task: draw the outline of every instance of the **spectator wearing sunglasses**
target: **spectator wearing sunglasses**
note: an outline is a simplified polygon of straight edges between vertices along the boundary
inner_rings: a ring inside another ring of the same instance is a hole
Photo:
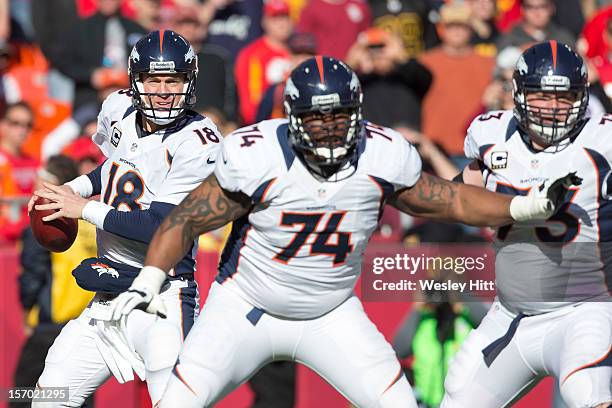
[[[23,153],[22,148],[31,131],[33,124],[33,113],[29,105],[23,102],[18,102],[7,106],[0,120],[0,161],[8,163],[11,169],[11,176],[15,190],[13,195],[9,197],[3,197],[2,204],[2,214],[0,218],[0,240],[15,242],[21,234],[28,221],[25,204],[32,193],[39,162]]]

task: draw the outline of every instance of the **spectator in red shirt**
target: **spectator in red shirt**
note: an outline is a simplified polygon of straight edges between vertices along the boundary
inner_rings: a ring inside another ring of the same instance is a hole
[[[612,99],[612,5],[601,9],[584,27],[584,28],[577,46],[578,51],[585,56],[593,69],[595,69],[601,83],[608,97]],[[589,72],[589,80],[593,82],[592,76]]]
[[[259,105],[257,113],[256,122],[259,122],[268,119],[284,118],[286,114],[284,107],[284,92],[285,84],[287,77],[283,81],[273,85],[266,90]],[[291,52],[291,69],[296,67],[305,60],[317,54],[317,46],[313,34],[305,33],[294,33],[288,41],[288,46]],[[288,78],[290,72],[286,73]]]
[[[7,106],[4,116],[0,120],[0,154],[4,155],[11,164],[19,193],[24,194],[31,195],[39,163],[35,160],[22,153],[21,148],[31,131],[33,124],[33,112],[27,103],[19,102]]]
[[[298,25],[298,31],[314,34],[320,54],[345,60],[348,51],[355,42],[359,33],[371,26],[371,11],[367,2],[363,0],[310,0],[307,5],[302,11]]]
[[[516,23],[520,22],[521,18],[521,13],[520,0],[496,0],[498,12],[497,19],[497,27],[500,31],[504,32],[508,32]]]
[[[27,103],[19,102],[7,106],[4,116],[0,120],[0,159],[10,164],[12,176],[16,189],[9,217],[1,221],[0,238],[9,241],[16,241],[28,222],[25,204],[32,193],[37,171],[39,165],[38,161],[23,154],[22,147],[32,128],[33,120],[33,112]],[[20,202],[21,196],[26,201]]]
[[[258,105],[266,89],[270,86],[283,80],[290,67],[290,51],[287,46],[287,42],[293,31],[293,24],[289,16],[289,7],[285,0],[269,0],[264,7],[264,15],[262,19],[262,26],[265,34],[243,49],[238,55],[235,67],[235,75],[241,120],[244,125],[254,123]]]

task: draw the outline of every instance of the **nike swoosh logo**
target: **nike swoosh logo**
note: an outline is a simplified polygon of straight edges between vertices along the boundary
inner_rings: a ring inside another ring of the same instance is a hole
[[[211,160],[209,157],[207,160],[207,164],[213,164],[217,161],[214,160]]]

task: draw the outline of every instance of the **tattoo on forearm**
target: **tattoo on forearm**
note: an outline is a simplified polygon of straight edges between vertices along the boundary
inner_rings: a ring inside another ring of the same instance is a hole
[[[456,195],[457,185],[437,177],[431,176],[423,172],[422,183],[417,183],[415,192],[418,196],[420,200],[432,202],[434,204],[450,204]]]
[[[415,215],[440,214],[447,213],[454,202],[457,192],[457,184],[442,179],[423,172],[420,180],[411,188],[403,191],[394,197],[390,203],[400,210],[407,213]]]
[[[195,190],[190,193],[180,205],[174,208],[160,227],[159,231],[162,233],[176,227],[181,228],[181,238],[183,246],[186,250],[190,248],[196,236],[218,228],[234,220],[249,211],[250,201],[245,195],[227,192],[220,187],[215,176],[211,175]]]

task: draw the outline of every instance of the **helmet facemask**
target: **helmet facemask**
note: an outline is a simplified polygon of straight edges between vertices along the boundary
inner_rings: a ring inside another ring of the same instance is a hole
[[[149,120],[158,125],[166,125],[172,122],[182,115],[186,110],[194,106],[195,102],[195,81],[196,75],[193,73],[183,73],[184,81],[181,92],[166,92],[162,93],[156,92],[145,92],[145,87],[144,83],[145,73],[130,73],[130,79],[133,92],[133,105],[138,110]],[[153,97],[165,97],[170,104],[167,108],[154,108]],[[156,72],[149,75],[162,75],[175,74],[178,72]]]
[[[312,172],[321,177],[327,179],[339,170],[354,157],[358,143],[361,137],[361,105],[342,107],[322,106],[315,110],[309,110],[302,112],[291,112],[287,102],[285,105],[289,119],[290,140],[294,148],[302,154],[307,165]]]
[[[588,90],[586,86],[579,86],[571,87],[567,78],[559,76],[543,76],[541,84],[533,85],[525,84],[519,87],[514,80],[514,100],[515,104],[514,113],[523,131],[527,133],[533,141],[544,148],[559,144],[573,135],[585,116],[588,103]],[[556,107],[546,107],[547,103],[539,101],[551,101],[555,98],[557,99]],[[548,80],[547,84],[543,83]]]

